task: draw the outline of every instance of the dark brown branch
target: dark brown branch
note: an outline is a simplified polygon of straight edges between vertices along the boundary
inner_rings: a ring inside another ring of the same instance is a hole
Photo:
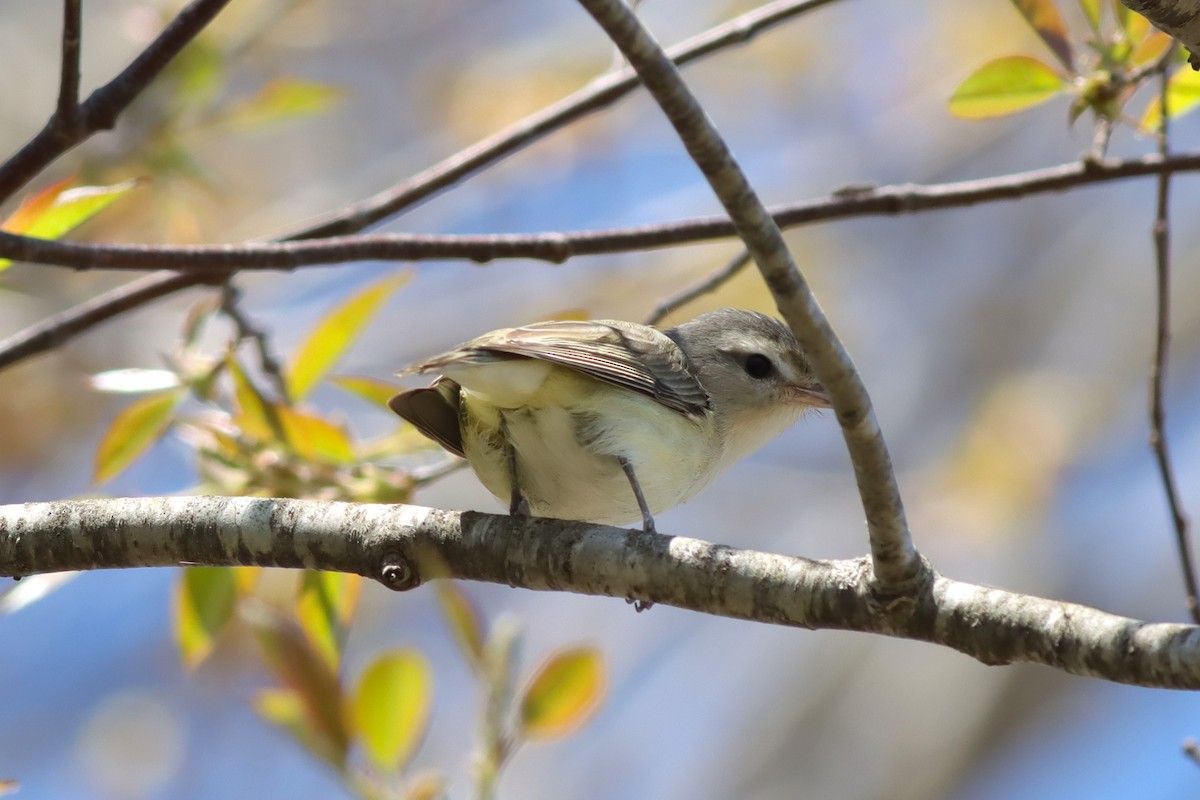
[[[471,146],[414,176],[374,196],[325,216],[308,221],[298,228],[275,238],[286,240],[321,238],[358,232],[388,217],[410,208],[551,133],[607,107],[634,91],[640,84],[632,69],[624,69],[599,78],[580,90]],[[828,4],[834,0],[780,0],[750,11],[671,48],[668,54],[681,66],[731,46],[751,41],[755,36],[804,13]]]
[[[859,190],[774,208],[772,212],[778,224],[786,228],[822,221],[861,216],[908,214],[1025,197],[1117,180],[1200,170],[1200,153],[1167,156],[1152,155],[1124,161],[1071,163],[998,177],[926,186],[906,184]],[[468,259],[572,257],[692,244],[736,235],[731,224],[725,217],[710,217],[636,228],[568,234],[536,234],[506,238],[507,255],[496,251],[492,237],[416,237],[421,243],[399,240],[376,242],[376,257],[402,259]],[[0,234],[0,257],[25,257],[29,261],[83,269],[99,266],[97,248],[103,249],[107,268],[154,269],[163,267],[162,255],[167,252],[181,268],[197,267],[216,257],[232,261],[235,269],[263,268],[263,254],[284,245],[266,243],[185,248],[134,246],[71,245]],[[183,274],[162,271],[130,285],[131,303],[123,287],[0,342],[0,368],[64,343],[95,324],[174,291],[205,283],[220,283],[226,273],[218,271]],[[305,261],[273,267],[277,269],[354,260],[338,257],[338,247],[321,240],[309,243]],[[60,333],[53,329],[59,322],[64,326]]]
[[[61,53],[60,87],[54,123],[67,131],[76,127],[78,120],[78,98],[80,77],[81,25],[81,0],[64,0],[64,12]]]
[[[253,323],[242,311],[239,304],[240,292],[230,281],[222,287],[221,312],[233,323],[237,340],[248,340],[253,342],[257,352],[261,369],[271,382],[280,400],[286,405],[292,403],[282,364],[271,349],[267,334]],[[274,405],[268,404],[268,417],[276,417]],[[288,440],[280,425],[279,431],[281,440]]]
[[[75,123],[68,125],[55,114],[43,129],[0,166],[0,202],[5,201],[62,154],[97,131],[111,129],[115,124],[118,116],[162,70],[219,12],[230,0],[192,0],[136,58],[130,65],[112,80],[92,93],[78,108]]]
[[[964,583],[936,575],[901,602],[882,602],[873,592],[869,560],[820,561],[737,549],[698,540],[576,522],[429,509],[411,506],[240,497],[172,497],[69,501],[0,506],[0,576],[67,570],[188,564],[216,566],[250,565],[342,571],[375,578],[394,588],[409,589],[441,576],[537,590],[566,591],[607,597],[643,596],[657,603],[731,618],[804,628],[853,630],[940,644],[992,665],[1022,662],[1041,664],[1070,673],[1143,686],[1184,689],[1200,689],[1200,628],[1181,624],[1146,623],[1078,605]]]
[[[277,270],[369,259],[390,260],[467,260],[481,263],[501,259],[532,259],[560,263],[573,257],[618,253],[693,244],[737,235],[729,218],[713,216],[652,225],[592,231],[494,235],[377,234],[292,242],[181,246],[78,244],[40,240],[0,232],[0,257],[79,269],[143,270],[148,269],[197,270],[207,272],[264,269]],[[1076,162],[997,177],[931,185],[901,184],[827,196],[768,209],[780,227],[789,228],[814,222],[854,217],[907,214],[1031,196],[1090,184],[1157,174],[1200,170],[1200,152],[1162,158],[1157,154],[1116,162]]]
[[[1183,509],[1172,464],[1165,424],[1165,386],[1170,336],[1170,305],[1171,295],[1169,205],[1170,175],[1165,173],[1157,176],[1156,217],[1153,229],[1156,270],[1156,325],[1155,350],[1150,379],[1150,438],[1172,518],[1185,589],[1188,613],[1193,621],[1200,625],[1200,604],[1189,530],[1189,521]],[[1160,86],[1161,129],[1159,135],[1159,154],[1165,160],[1168,156],[1168,138],[1169,124],[1167,59],[1161,61]]]
[[[738,274],[752,262],[749,251],[743,250],[720,269],[705,279],[661,302],[645,320],[646,325],[657,325],[673,312],[702,296],[714,292]]]
[[[52,316],[0,342],[0,370],[27,358],[59,346],[100,323],[181,289],[207,282],[210,277],[203,274],[155,273],[137,279],[66,311]]]

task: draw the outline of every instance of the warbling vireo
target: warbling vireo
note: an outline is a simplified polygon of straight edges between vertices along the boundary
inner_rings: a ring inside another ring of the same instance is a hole
[[[619,524],[642,518],[645,531],[654,530],[653,515],[691,498],[722,471],[789,427],[804,410],[830,405],[791,331],[778,320],[753,311],[724,308],[666,330],[624,321],[555,321],[493,331],[397,373],[441,373],[430,387],[397,393],[387,405],[449,451],[466,458],[487,490],[510,502],[510,513]]]

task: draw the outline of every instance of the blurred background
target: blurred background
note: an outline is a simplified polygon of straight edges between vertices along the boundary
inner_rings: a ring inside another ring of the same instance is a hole
[[[1164,497],[1148,443],[1147,378],[1154,339],[1153,182],[1140,179],[965,209],[815,225],[788,232],[794,254],[866,379],[895,461],[917,544],[944,575],[1155,620],[1184,621],[1184,596]],[[990,668],[943,648],[858,634],[802,631],[716,619],[661,606],[637,615],[621,600],[465,585],[486,616],[521,621],[527,670],[552,648],[593,643],[608,657],[609,697],[590,725],[564,741],[522,749],[501,778],[502,798],[924,798],[1195,797],[1200,768],[1180,752],[1185,738],[1200,735],[1200,699],[1188,694],[1117,686],[1030,666]],[[231,4],[207,39],[227,77],[212,90],[232,104],[274,79],[297,78],[337,87],[337,106],[315,116],[240,130],[185,110],[160,123],[178,97],[154,89],[117,126],[63,159],[40,182],[77,173],[96,183],[154,175],[124,213],[97,218],[79,235],[103,241],[213,242],[265,237],[382,189],[578,88],[613,63],[613,49],[574,2],[250,0]],[[994,122],[954,119],[945,108],[954,87],[985,60],[1015,52],[1050,58],[1007,0],[960,4],[842,0],[684,72],[767,203],[803,200],[853,184],[930,183],[990,176],[1074,160],[1092,144],[1088,118],[1069,126],[1065,98]],[[0,623],[0,778],[19,778],[26,798],[341,797],[334,776],[246,705],[264,678],[235,646],[192,673],[181,668],[169,627],[174,569],[87,573]],[[640,95],[568,128],[383,227],[384,231],[460,233],[578,230],[666,221],[719,212],[716,201],[652,102]],[[661,300],[711,273],[739,251],[725,242],[565,263],[419,263],[336,371],[388,380],[396,368],[493,328],[567,314],[643,320]],[[91,391],[86,375],[120,367],[160,367],[198,290],[130,314],[61,349],[0,373],[0,502],[184,492],[197,481],[188,444],[171,435],[111,483],[92,485],[92,456],[107,425],[130,400]],[[690,503],[659,517],[660,530],[748,548],[820,558],[854,557],[867,551],[861,511],[835,419],[812,414]],[[426,588],[403,596],[368,585],[345,660],[352,673],[383,646],[416,646],[434,662],[436,693],[432,724],[414,767],[445,771],[453,798],[471,795],[470,760],[481,698]],[[1195,268],[1197,179],[1186,174],[1173,182],[1174,334],[1167,407],[1179,483],[1188,509],[1200,509],[1200,272]],[[0,152],[11,153],[43,125],[55,105],[60,9],[44,0],[6,0],[0,10],[0,73],[11,76],[0,112]],[[362,263],[240,278],[245,310],[287,355],[334,303],[403,266]],[[90,0],[85,6],[83,90],[103,84],[156,34],[175,4]],[[119,283],[126,277],[19,265],[0,278],[0,338]],[[662,42],[673,43],[752,7],[749,3],[649,0],[639,11]],[[385,410],[324,388],[310,402],[365,436],[386,433],[398,424]],[[417,493],[420,505],[498,511],[502,506],[461,470]],[[675,314],[672,323],[720,305],[772,308],[758,277],[747,274]],[[1124,127],[1114,137],[1113,156],[1144,155],[1155,145]],[[1200,114],[1172,126],[1176,150],[1200,147]]]

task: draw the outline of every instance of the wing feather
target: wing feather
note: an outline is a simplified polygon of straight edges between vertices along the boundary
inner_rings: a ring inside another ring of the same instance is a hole
[[[494,331],[462,345],[454,350],[407,368],[404,372],[426,372],[442,370],[453,365],[482,365],[515,358],[538,359],[568,367],[601,381],[641,393],[670,408],[689,415],[701,415],[710,408],[710,400],[687,357],[671,338],[651,327],[615,320],[594,321],[556,321]]]

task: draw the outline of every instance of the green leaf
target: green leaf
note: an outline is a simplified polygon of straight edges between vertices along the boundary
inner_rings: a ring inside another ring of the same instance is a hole
[[[1073,56],[1065,24],[1053,0],[1012,0],[1014,5],[1038,35],[1047,45],[1063,65],[1069,70],[1073,70]]]
[[[264,606],[246,607],[245,617],[255,631],[263,656],[264,662],[284,687],[292,692],[299,701],[299,717],[308,733],[324,744],[318,754],[340,769],[344,766],[350,740],[345,721],[340,683],[325,660],[309,645],[297,626],[279,614]]]
[[[344,90],[334,85],[296,79],[284,78],[266,82],[255,95],[244,99],[232,106],[223,117],[223,121],[234,128],[245,130],[258,128],[268,125],[321,114],[335,106],[344,97]]]
[[[1185,67],[1173,73],[1168,80],[1167,101],[1170,117],[1174,119],[1191,111],[1200,103],[1200,73]],[[1141,121],[1142,129],[1149,131],[1161,130],[1162,118],[1160,97],[1156,95],[1149,104]]]
[[[988,62],[965,79],[955,91],[949,102],[949,110],[958,117],[977,119],[1006,115],[1028,108],[1046,101],[1066,88],[1067,82],[1048,65],[1036,59],[1023,56],[1007,56]]]
[[[351,376],[337,376],[330,378],[330,382],[360,397],[377,406],[386,406],[388,400],[402,389],[385,381],[369,377]]]
[[[353,703],[353,717],[357,731],[373,764],[382,772],[398,772],[407,764],[427,727],[433,696],[432,669],[424,657],[416,650],[396,650],[378,656],[364,672],[359,682]]]
[[[217,637],[231,618],[238,594],[238,578],[234,570],[228,568],[194,567],[184,570],[176,591],[173,613],[175,638],[184,665],[189,669],[198,666],[212,652]]]
[[[477,671],[483,667],[485,637],[480,613],[468,596],[457,584],[448,580],[441,580],[434,583],[436,592],[442,612],[459,647],[467,661]]]
[[[40,239],[55,240],[72,230],[136,188],[145,181],[132,180],[108,186],[89,186],[70,189],[65,188],[73,179],[56,183],[27,199],[0,227],[4,231]],[[8,259],[0,259],[0,272],[13,262]]]
[[[369,320],[390,294],[413,278],[411,272],[404,272],[370,286],[353,296],[324,317],[294,355],[287,371],[289,393],[293,403],[302,400],[327,373],[361,332]]]
[[[603,696],[605,683],[603,659],[599,651],[594,648],[579,648],[558,653],[542,666],[524,692],[521,703],[521,730],[527,738],[545,740],[564,736],[582,725],[598,708]]]
[[[361,594],[361,577],[353,574],[310,570],[304,573],[297,598],[296,617],[309,643],[324,660],[332,671],[337,672],[344,646]]]
[[[127,467],[165,433],[171,421],[172,414],[181,395],[178,390],[164,393],[148,395],[134,402],[117,415],[102,438],[94,457],[93,481],[98,484],[110,480]]]

